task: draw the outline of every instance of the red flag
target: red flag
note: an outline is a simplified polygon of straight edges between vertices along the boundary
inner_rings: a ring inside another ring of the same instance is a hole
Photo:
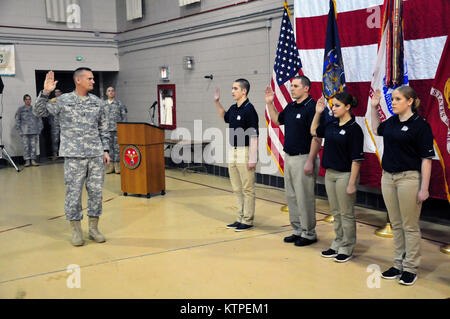
[[[446,199],[450,202],[449,188],[450,180],[450,82],[449,41],[448,36],[430,93],[432,97],[428,101],[428,103],[423,111],[423,115],[432,128],[434,139],[434,145],[439,157],[439,161],[433,160],[430,184],[430,196],[435,198]]]
[[[337,21],[345,71],[346,88],[353,95],[357,97],[360,103],[352,112],[358,122],[364,130],[367,105],[374,69],[377,61],[378,45],[381,39],[380,32],[383,25],[384,0],[337,0],[337,12],[340,17]],[[435,99],[429,92],[434,80],[441,55],[447,39],[448,31],[448,17],[442,12],[449,12],[450,0],[409,0],[403,2],[403,15],[405,23],[404,34],[404,51],[407,62],[409,85],[415,89],[424,107],[430,99]],[[302,71],[312,82],[310,93],[314,99],[319,98],[322,94],[324,44],[327,25],[327,17],[329,10],[329,0],[294,0],[296,38],[302,62]],[[365,159],[361,164],[360,184],[369,187],[380,188],[381,170],[379,159],[370,143],[364,144]],[[369,133],[365,130],[366,141]]]

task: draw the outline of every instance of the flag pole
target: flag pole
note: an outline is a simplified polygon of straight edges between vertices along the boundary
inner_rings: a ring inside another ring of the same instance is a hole
[[[329,108],[331,111],[332,107],[332,97],[338,92],[336,92],[331,96],[325,96],[324,92],[323,95],[326,99],[328,104],[329,104]],[[334,223],[335,220],[333,215],[328,215],[328,216],[324,218],[324,221],[328,223]],[[336,1],[334,0],[332,0],[334,12],[334,18],[337,22],[337,10]],[[325,52],[326,50],[326,44],[325,46]],[[325,83],[322,83],[322,87],[324,84]],[[330,9],[331,11],[331,7],[330,5]],[[330,4],[331,6],[331,1]],[[328,24],[327,27],[328,29]],[[329,24],[329,21],[328,22]],[[328,30],[327,31],[328,33]]]
[[[387,212],[386,222],[385,226],[376,230],[375,235],[380,237],[387,238],[393,238],[393,234],[391,225],[389,217],[389,215]],[[386,21],[388,20],[390,12],[388,12],[388,6],[385,5],[385,9],[383,17],[383,23],[382,27],[380,31],[380,39],[382,39],[384,31],[386,27]],[[374,142],[377,156],[379,160],[381,166],[381,160],[379,155],[378,152],[376,143]],[[403,21],[401,21],[403,27]]]
[[[288,213],[289,211],[289,207],[287,205],[283,205],[280,210],[281,212]],[[290,19],[291,15],[290,12],[288,8],[288,2],[284,0],[283,0],[283,4],[286,9],[288,13]]]

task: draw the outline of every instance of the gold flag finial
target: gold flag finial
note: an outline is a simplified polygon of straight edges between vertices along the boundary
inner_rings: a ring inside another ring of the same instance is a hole
[[[291,14],[289,9],[288,6],[288,2],[283,0],[283,2],[284,6],[287,11],[289,18],[291,18]]]

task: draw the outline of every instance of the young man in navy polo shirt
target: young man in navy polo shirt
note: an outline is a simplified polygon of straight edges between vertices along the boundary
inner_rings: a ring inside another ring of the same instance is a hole
[[[227,228],[232,228],[236,231],[244,231],[252,228],[255,208],[255,169],[257,161],[258,133],[258,116],[254,107],[249,101],[247,97],[250,89],[250,85],[248,81],[244,79],[238,79],[233,83],[232,90],[232,96],[236,103],[230,107],[226,112],[220,102],[220,90],[216,89],[215,100],[216,106],[220,116],[229,124],[229,140],[231,147],[228,154],[228,163],[230,179],[233,191],[237,199],[238,205],[237,219],[234,223],[227,225]]]
[[[290,243],[294,242],[296,246],[306,246],[317,242],[315,229],[316,223],[315,195],[314,189],[319,169],[319,159],[317,155],[320,150],[322,139],[314,137],[310,134],[310,128],[315,112],[316,103],[309,94],[310,80],[305,76],[296,76],[291,84],[291,95],[295,101],[288,104],[282,112],[278,113],[273,105],[274,95],[272,89],[268,86],[265,91],[265,99],[272,122],[278,125],[285,125],[285,135],[284,148],[285,156],[284,173],[286,196],[289,209],[290,222],[295,234],[284,238],[285,242]]]

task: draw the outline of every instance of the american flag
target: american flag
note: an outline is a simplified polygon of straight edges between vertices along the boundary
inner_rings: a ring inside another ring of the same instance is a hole
[[[281,112],[292,99],[290,93],[291,79],[301,72],[301,62],[295,38],[295,34],[290,20],[290,16],[286,3],[283,14],[273,73],[271,81],[271,86],[274,93],[274,105],[278,113]],[[269,151],[272,155],[281,173],[284,173],[284,154],[283,150],[284,140],[284,127],[280,127],[271,122],[268,108],[266,105],[265,113],[266,123],[268,130],[267,146]]]

